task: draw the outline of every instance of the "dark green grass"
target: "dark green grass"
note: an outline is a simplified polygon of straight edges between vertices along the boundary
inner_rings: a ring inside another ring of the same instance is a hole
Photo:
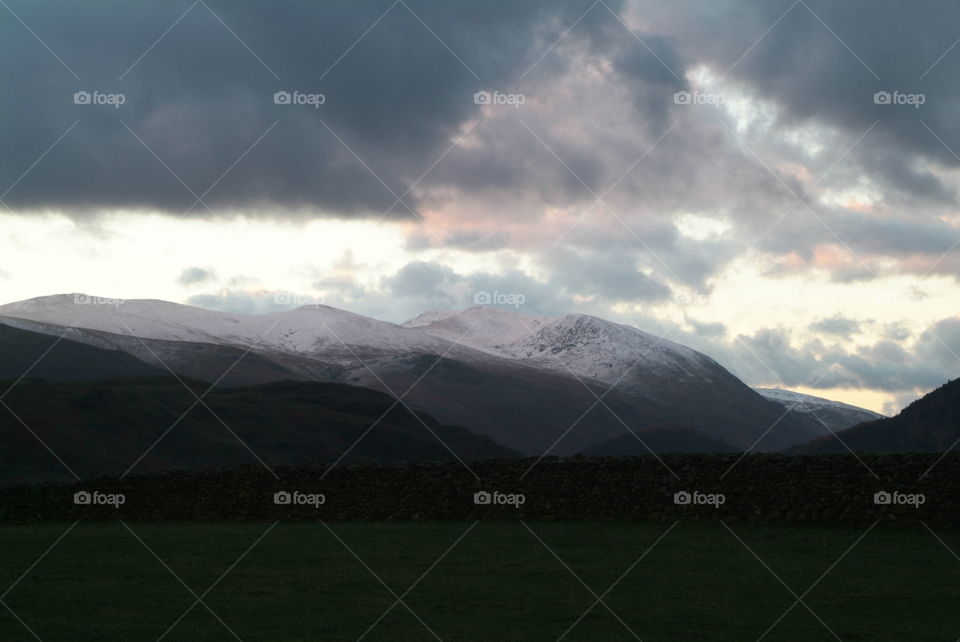
[[[518,523],[480,523],[467,533],[472,524],[329,524],[343,544],[321,524],[279,524],[255,545],[271,524],[129,523],[129,527],[163,560],[162,564],[120,523],[78,523],[2,600],[43,640],[157,640],[196,600],[163,563],[199,596],[225,623],[243,640],[356,640],[378,621],[365,640],[434,640],[427,626],[443,640],[557,640],[596,600],[571,571],[600,596],[621,578],[600,603],[567,634],[567,640],[632,640],[626,625],[644,640],[757,640],[796,599],[750,551],[719,523],[679,524],[637,563],[638,559],[669,527],[656,525],[529,523],[534,534]],[[842,640],[956,640],[960,635],[960,562],[923,527],[910,531],[872,530],[803,599]],[[794,592],[801,596],[865,531],[738,525],[732,529]],[[71,525],[0,527],[0,594],[6,591]],[[166,635],[165,640],[230,640],[235,638],[203,605],[197,605]],[[797,605],[767,635],[764,640],[831,640],[835,637],[802,605]],[[35,640],[10,611],[0,606],[0,641]],[[960,532],[938,529],[937,533],[953,550],[960,550]],[[416,583],[400,604],[384,615],[395,599],[374,574],[400,596]]]

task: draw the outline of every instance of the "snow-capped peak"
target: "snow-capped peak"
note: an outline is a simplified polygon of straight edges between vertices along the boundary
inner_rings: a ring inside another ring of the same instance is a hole
[[[522,361],[568,375],[572,372],[578,376],[613,384],[629,373],[656,370],[663,376],[683,376],[699,372],[706,363],[714,363],[708,357],[686,347],[634,328],[587,315],[575,314],[554,317],[528,315],[486,306],[475,306],[460,312],[444,313],[431,312],[432,321],[418,318],[404,325],[430,335],[447,339],[499,356]]]

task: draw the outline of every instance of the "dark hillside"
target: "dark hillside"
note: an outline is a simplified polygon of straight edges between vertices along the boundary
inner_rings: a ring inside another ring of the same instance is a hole
[[[914,402],[894,417],[864,423],[836,433],[854,452],[942,452],[953,448],[960,439],[960,378],[947,383]],[[829,436],[796,446],[788,451],[793,454],[839,453],[848,451],[836,437]]]
[[[368,431],[343,461],[426,461],[454,459],[452,455],[431,430],[462,459],[511,456],[517,453],[465,428],[442,425],[425,413],[419,413],[424,425],[400,404],[391,408],[393,398],[381,392],[342,384],[290,381],[238,388],[215,389],[199,404],[188,411],[197,399],[175,378],[167,376],[69,382],[51,382],[28,379],[18,383],[4,400],[18,417],[0,407],[0,481],[69,477],[69,473],[39,441],[38,436],[81,477],[123,473],[158,441],[137,466],[136,471],[257,463],[251,451],[271,465],[335,461]],[[199,395],[209,384],[187,380]],[[0,382],[0,395],[12,384]],[[246,449],[231,432],[235,432],[251,450]]]

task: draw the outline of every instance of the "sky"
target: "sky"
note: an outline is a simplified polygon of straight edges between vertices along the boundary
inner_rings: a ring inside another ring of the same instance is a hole
[[[891,413],[956,376],[960,366],[958,169],[960,148],[960,5],[932,0],[918,8],[899,1],[535,0],[514,3],[398,0],[270,3],[238,0],[54,3],[2,0],[0,14],[0,298],[5,302],[70,291],[117,298],[156,298],[234,312],[259,313],[318,302],[397,323],[434,308],[461,309],[486,300],[529,314],[589,314],[625,323],[704,351],[751,385],[789,388]]]

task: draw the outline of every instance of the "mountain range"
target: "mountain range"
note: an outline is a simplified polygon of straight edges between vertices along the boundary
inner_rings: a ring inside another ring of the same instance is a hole
[[[43,353],[45,342],[64,337],[52,352],[98,348],[103,377],[172,374],[227,388],[290,381],[338,383],[378,390],[436,418],[438,425],[464,426],[501,444],[505,449],[529,455],[551,454],[568,455],[597,448],[612,454],[632,451],[639,435],[648,434],[658,450],[782,450],[875,417],[875,413],[816,398],[753,390],[707,355],[635,328],[585,315],[532,316],[479,305],[462,311],[430,311],[399,326],[319,304],[270,314],[238,315],[156,300],[135,300],[104,303],[93,297],[69,294],[36,298],[0,306],[0,326],[9,338],[14,330],[30,334],[30,339],[8,341],[0,332],[0,345],[36,346],[32,353]],[[3,359],[0,377],[18,378],[28,357],[21,353],[19,360]],[[51,376],[46,356],[29,375],[66,381],[71,376]]]

